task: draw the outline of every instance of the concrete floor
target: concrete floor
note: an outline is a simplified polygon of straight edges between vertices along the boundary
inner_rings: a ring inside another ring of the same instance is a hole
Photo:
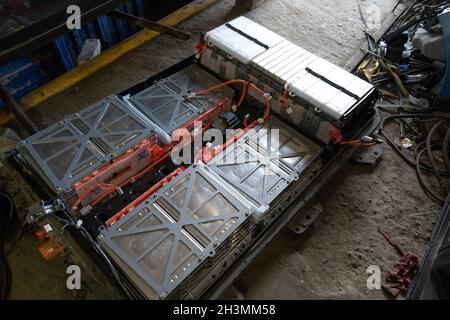
[[[308,232],[302,236],[294,235],[290,230],[283,230],[241,277],[239,286],[245,299],[323,299],[327,298],[338,299],[354,298],[361,299],[381,299],[385,298],[380,290],[368,290],[366,286],[367,275],[366,270],[369,265],[379,265],[382,271],[387,271],[398,259],[394,250],[378,233],[379,227],[407,250],[422,255],[437,215],[432,213],[420,214],[440,209],[425,196],[416,180],[414,171],[405,165],[388,147],[380,163],[375,166],[365,166],[350,162],[316,198],[324,205],[324,213]],[[310,51],[341,66],[345,65],[364,42],[363,26],[358,11],[356,0],[326,0],[313,2],[306,0],[269,0],[254,11],[243,12],[233,7],[233,0],[225,0],[179,26],[197,35],[239,15],[244,14]],[[192,54],[197,38],[184,42],[162,36],[157,39],[128,54],[75,87],[51,99],[29,112],[32,119],[42,128],[108,95],[119,92],[178,62]],[[34,242],[25,237],[10,258],[14,274],[12,298],[72,298],[65,286],[65,271],[58,260],[46,263],[37,255]],[[365,7],[373,3],[379,3],[384,18],[389,14],[396,2],[392,0],[361,1]]]

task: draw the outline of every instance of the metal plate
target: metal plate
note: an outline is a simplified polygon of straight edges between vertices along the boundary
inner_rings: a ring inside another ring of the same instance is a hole
[[[300,174],[305,171],[311,162],[315,160],[321,152],[321,148],[302,135],[272,116],[266,123],[249,132],[231,146],[216,156],[209,164],[212,169],[228,182],[242,192],[258,206],[267,206],[284,190],[295,180],[299,179]]]
[[[84,109],[73,116],[73,122],[85,133],[86,137],[90,139],[98,146],[99,146],[104,154],[109,154],[112,158],[127,150],[153,133],[153,127],[149,126],[139,117],[129,110],[127,106],[120,101],[118,97],[109,97],[93,105]]]
[[[148,201],[140,204],[120,220],[107,229],[101,229],[99,240],[102,247],[108,252],[127,275],[148,298],[153,299],[160,297],[166,297],[203,263],[207,257],[213,257],[217,248],[251,216],[252,206],[244,200],[239,198],[238,194],[227,185],[205,165],[200,164],[191,166],[183,173],[169,183]]]
[[[151,136],[155,132],[151,127],[132,112],[115,97],[109,97],[71,116],[28,138],[18,145],[18,150],[22,155],[55,191],[69,190],[74,183],[80,180],[108,161],[116,157],[142,140]]]
[[[211,87],[222,82],[214,77],[196,65],[191,65],[180,71],[165,79],[159,81],[152,86],[133,96],[128,100],[141,112],[165,132],[169,136],[175,130],[224,99],[231,98],[234,94],[233,90],[228,87],[223,87],[210,93],[191,99],[185,99],[186,94],[190,92],[197,92]]]

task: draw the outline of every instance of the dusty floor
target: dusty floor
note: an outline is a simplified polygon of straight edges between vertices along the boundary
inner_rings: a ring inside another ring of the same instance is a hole
[[[297,236],[287,229],[282,232],[246,272],[240,278],[245,299],[284,298],[288,299],[331,298],[335,299],[360,298],[384,299],[384,295],[378,290],[368,290],[366,286],[367,275],[366,270],[369,265],[379,265],[383,271],[388,270],[398,258],[394,250],[377,231],[379,227],[406,249],[422,255],[437,215],[425,212],[438,210],[439,206],[431,202],[424,194],[416,181],[415,173],[402,162],[390,149],[386,147],[386,152],[378,165],[374,167],[349,163],[317,197],[324,207],[323,215],[304,236]],[[316,54],[340,65],[344,65],[364,41],[363,27],[355,0],[327,0],[314,2],[305,0],[269,0],[257,9],[244,14]],[[184,42],[162,36],[154,41],[130,53],[83,82],[78,86],[51,99],[29,113],[33,120],[43,128],[62,118],[66,114],[76,111],[108,95],[119,92],[141,81],[192,54],[197,38]],[[35,250],[36,244],[25,236],[10,258],[14,274],[13,298],[70,298],[71,294],[65,288],[65,274],[58,260],[46,265]],[[243,13],[233,7],[234,0],[226,0],[184,23],[180,27],[198,34]],[[384,16],[390,12],[396,2],[392,0],[362,1],[366,7],[371,3],[380,3]]]

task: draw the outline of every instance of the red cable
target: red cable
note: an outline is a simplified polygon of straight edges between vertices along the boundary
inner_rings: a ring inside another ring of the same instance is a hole
[[[184,171],[185,169],[182,165],[173,172],[153,186],[127,206],[112,217],[106,221],[106,224],[111,225],[118,221],[121,218],[156,192],[173,179]]]
[[[238,109],[243,102],[247,94],[249,86],[265,97],[265,102],[266,108],[263,117],[264,121],[268,119],[271,110],[270,101],[270,95],[269,95],[261,89],[252,83],[241,79],[234,79],[195,93],[195,95],[203,95],[210,92],[231,84],[240,83],[242,84],[242,94],[236,106]],[[131,177],[117,187],[110,186],[112,190],[103,194],[91,203],[93,207],[117,189],[121,188],[132,181],[141,177],[156,165],[165,159],[170,153],[169,151],[180,142],[173,142],[163,149],[163,155],[141,172]],[[229,99],[225,99],[195,119],[186,124],[182,128],[186,129],[188,128],[197,121],[205,118],[229,101]],[[78,198],[72,207],[75,209],[83,199],[87,197],[98,185],[98,184],[89,189]],[[244,129],[243,134],[260,122],[256,120]],[[223,150],[229,145],[231,140],[236,141],[237,135],[224,144],[219,147]],[[125,158],[114,164],[116,165],[125,160]],[[203,160],[203,148],[201,151]],[[108,166],[105,170],[109,168]]]

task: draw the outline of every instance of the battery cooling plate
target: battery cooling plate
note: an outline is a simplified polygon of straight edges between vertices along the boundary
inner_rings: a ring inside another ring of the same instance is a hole
[[[191,165],[188,169],[162,188],[159,192],[133,209],[125,216],[108,228],[102,228],[99,240],[101,245],[137,286],[144,295],[151,299],[166,297],[170,294],[209,257],[213,257],[217,248],[251,216],[253,206],[242,198],[206,166],[202,164]]]
[[[311,162],[315,160],[321,151],[320,147],[279,120],[272,116],[267,122],[250,131],[232,145],[213,158],[208,165],[225,180],[242,192],[259,207],[270,205],[273,200],[305,171]]]
[[[68,191],[74,183],[79,181],[104,164],[119,155],[144,139],[154,134],[153,128],[132,112],[116,97],[112,96],[104,99],[90,106],[75,114],[68,116],[63,120],[36,134],[19,143],[18,150],[21,155],[48,184],[55,192]]]
[[[159,81],[150,87],[131,97],[129,100],[138,110],[161,129],[164,141],[169,141],[172,132],[223,100],[229,98],[233,97],[234,93],[230,87],[226,86],[201,96],[196,97],[192,99],[187,99],[186,96],[189,92],[198,92],[216,85],[222,82],[196,65],[190,65],[190,66],[176,73],[165,79]]]

